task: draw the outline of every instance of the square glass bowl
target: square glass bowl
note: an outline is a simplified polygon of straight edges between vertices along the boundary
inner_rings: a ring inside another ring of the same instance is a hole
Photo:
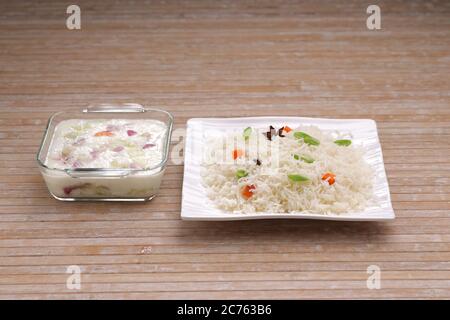
[[[59,112],[50,117],[37,157],[38,165],[51,195],[58,200],[69,201],[143,201],[151,200],[158,192],[164,173],[168,157],[173,121],[172,115],[166,111],[144,107],[138,104],[126,104],[120,105],[103,104],[88,107],[84,110],[76,112]],[[162,138],[161,144],[162,160],[156,165],[143,169],[128,168],[124,169],[106,168],[89,168],[85,167],[61,169],[47,166],[46,161],[52,141],[55,137],[56,127],[64,120],[83,119],[103,120],[118,119],[141,120],[158,120],[165,124],[166,130]]]

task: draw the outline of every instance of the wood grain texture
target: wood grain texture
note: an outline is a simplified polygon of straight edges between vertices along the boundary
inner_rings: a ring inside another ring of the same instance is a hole
[[[382,30],[370,31],[366,29],[367,1],[351,1],[87,1],[76,1],[82,11],[82,30],[70,31],[65,28],[66,4],[60,1],[0,1],[0,299],[21,298],[39,299],[108,298],[116,299],[201,298],[444,298],[450,297],[450,1],[377,1],[382,11]],[[50,198],[34,160],[48,117],[56,111],[81,109],[90,103],[131,101],[161,107],[173,113],[176,128],[183,128],[190,117],[211,117],[282,115],[339,118],[370,118],[377,121],[397,220],[385,223],[302,221],[187,222],[179,220],[183,166],[170,163],[160,195],[148,204],[62,203]],[[79,264],[83,272],[81,291],[66,290],[66,267]],[[381,290],[370,290],[366,288],[367,266],[377,264],[382,270]]]

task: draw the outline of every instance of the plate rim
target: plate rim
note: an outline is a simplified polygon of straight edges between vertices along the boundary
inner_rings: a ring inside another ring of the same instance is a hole
[[[382,148],[379,138],[377,124],[375,120],[367,118],[359,118],[345,119],[310,117],[286,116],[255,116],[253,117],[211,117],[189,118],[186,123],[186,136],[184,150],[184,163],[182,188],[181,209],[180,216],[182,220],[191,221],[227,221],[248,220],[271,219],[294,219],[317,220],[340,221],[390,221],[395,219],[395,214],[392,203]],[[193,138],[190,132],[193,125],[208,121],[225,122],[231,121],[233,122],[246,120],[250,121],[263,120],[270,120],[270,119],[278,121],[287,120],[297,120],[335,122],[351,122],[355,123],[368,122],[372,125],[375,133],[377,146],[380,152],[381,163],[384,173],[384,183],[386,188],[389,207],[384,209],[386,212],[382,217],[378,214],[371,216],[366,213],[358,212],[344,215],[330,214],[326,215],[310,213],[276,213],[272,212],[254,213],[243,213],[223,212],[223,215],[217,216],[207,216],[200,214],[194,214],[190,213],[191,209],[186,207],[186,199],[184,190],[188,188],[187,175],[189,169],[188,166],[192,164],[187,165],[187,155],[190,154],[190,143]]]

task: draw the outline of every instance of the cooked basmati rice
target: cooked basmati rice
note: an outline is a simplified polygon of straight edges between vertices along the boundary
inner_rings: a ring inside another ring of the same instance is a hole
[[[275,135],[270,142],[261,130],[254,129],[246,140],[241,131],[218,137],[210,137],[206,145],[201,175],[208,196],[217,207],[225,211],[246,213],[259,212],[289,213],[296,212],[327,214],[339,214],[358,211],[364,209],[373,197],[373,171],[363,158],[364,150],[353,145],[347,146],[340,146],[334,143],[336,137],[313,126],[303,126],[284,133],[284,137]],[[304,132],[321,141],[319,146],[306,144],[304,140],[294,137],[294,133],[299,131]],[[294,182],[287,177],[291,174],[298,174],[309,178],[308,182]],[[250,185],[255,186],[252,196],[247,199],[241,195],[243,188]],[[334,184],[330,184],[321,178],[326,171],[336,175]],[[236,148],[244,149],[243,156],[233,161],[232,154]],[[314,159],[312,164],[299,159],[299,154]],[[249,175],[237,179],[236,173],[240,169]],[[258,159],[261,165],[255,164]]]

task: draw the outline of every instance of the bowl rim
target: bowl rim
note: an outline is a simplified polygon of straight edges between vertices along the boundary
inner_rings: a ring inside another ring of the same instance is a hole
[[[168,116],[168,124],[166,130],[164,149],[164,157],[158,164],[148,168],[140,169],[132,169],[96,168],[65,168],[65,169],[50,167],[45,164],[41,159],[44,146],[49,138],[50,140],[50,144],[54,136],[49,134],[55,130],[50,130],[52,123],[57,116],[77,112],[79,111],[60,111],[53,114],[49,117],[36,157],[37,162],[39,167],[46,170],[68,174],[69,176],[84,175],[89,178],[98,175],[107,177],[116,176],[126,176],[130,174],[142,173],[157,170],[155,169],[164,168],[168,160],[174,118],[172,114],[168,111],[156,108],[141,106],[139,104],[140,108],[138,111],[143,113],[148,112],[159,112]],[[132,110],[124,109],[120,112],[115,106],[114,111],[109,111],[106,109],[98,112],[109,114],[132,113],[136,112],[136,110]],[[89,112],[88,109],[82,109],[80,114],[85,114]]]

